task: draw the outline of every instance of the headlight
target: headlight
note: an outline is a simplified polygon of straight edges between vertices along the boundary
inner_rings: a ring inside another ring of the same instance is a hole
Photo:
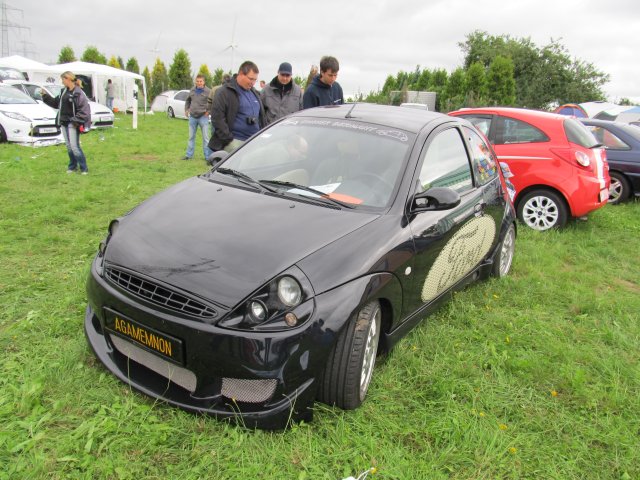
[[[219,327],[247,330],[282,330],[295,327],[300,325],[310,318],[315,307],[314,292],[308,279],[299,268],[294,266],[264,285],[243,301],[232,311],[218,322]]]
[[[8,117],[17,120],[25,122],[31,122],[31,119],[19,113],[14,112],[2,111],[3,114]]]
[[[279,279],[277,292],[279,298],[282,303],[289,307],[297,306],[301,302],[302,296],[302,290],[300,284],[292,277],[286,276]]]

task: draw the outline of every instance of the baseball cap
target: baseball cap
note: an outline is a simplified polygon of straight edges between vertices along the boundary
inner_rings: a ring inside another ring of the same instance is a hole
[[[292,68],[291,64],[287,62],[282,62],[284,63],[281,63],[278,69],[278,74],[282,73],[291,75],[292,73]]]

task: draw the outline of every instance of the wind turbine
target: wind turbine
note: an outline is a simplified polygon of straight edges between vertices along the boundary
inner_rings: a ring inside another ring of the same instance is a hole
[[[160,32],[157,39],[154,49],[150,50],[149,51],[156,54],[157,55],[160,51],[158,48],[159,42],[162,32],[161,30]]]
[[[234,18],[234,21],[232,30],[231,41],[229,45],[218,53],[222,53],[228,50],[231,50],[231,64],[229,72],[232,73],[234,72],[233,68],[235,63],[235,52],[238,46],[235,42],[235,33],[237,21],[237,14]]]

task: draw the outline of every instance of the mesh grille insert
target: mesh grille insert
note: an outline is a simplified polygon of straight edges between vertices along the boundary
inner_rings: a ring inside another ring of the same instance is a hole
[[[137,296],[153,303],[167,308],[176,311],[203,318],[214,318],[217,314],[214,309],[200,301],[143,278],[137,276],[125,271],[108,266],[105,270],[106,277],[113,283],[123,289]]]
[[[264,403],[272,397],[275,391],[277,382],[275,379],[259,379],[255,380],[231,378],[223,378],[221,392],[223,396],[239,402],[254,403]]]

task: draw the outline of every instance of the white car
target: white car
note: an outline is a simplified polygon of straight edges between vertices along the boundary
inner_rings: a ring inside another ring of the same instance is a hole
[[[169,95],[166,102],[166,113],[169,118],[181,118],[186,119],[185,108],[185,102],[189,94],[190,90],[181,90]]]
[[[56,111],[48,106],[38,102],[23,92],[9,85],[0,84],[0,142],[15,142],[23,145],[40,146],[64,143],[60,129],[56,124]]]
[[[65,86],[57,84],[13,80],[9,80],[4,83],[6,83],[16,88],[21,90],[37,101],[41,101],[40,89],[44,88],[53,98],[57,97]],[[113,127],[114,123],[114,114],[108,107],[93,101],[89,100],[89,104],[91,113],[92,128],[100,128]]]
[[[173,97],[176,92],[175,90],[169,90],[161,93],[156,96],[150,106],[150,110],[154,112],[166,112],[167,106],[167,100],[169,97]]]

